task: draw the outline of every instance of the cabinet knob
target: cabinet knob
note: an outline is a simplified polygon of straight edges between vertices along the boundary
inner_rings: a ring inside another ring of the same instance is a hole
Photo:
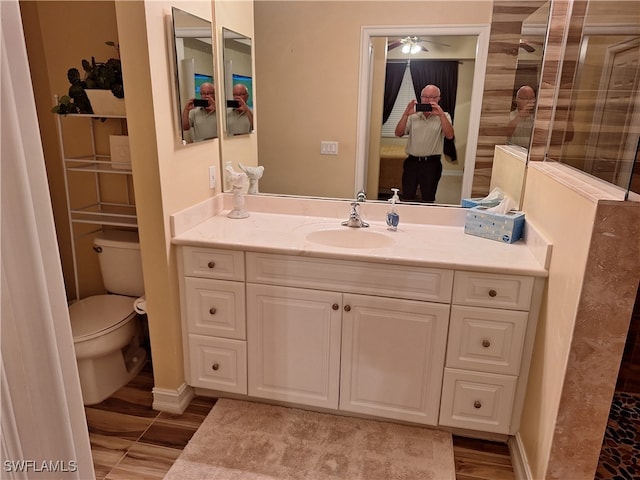
[[[335,303],[332,305],[332,309],[334,310],[338,310],[339,308],[339,304]]]
[[[492,297],[496,297],[497,295],[497,291],[493,289],[489,290],[489,296]]]
[[[344,308],[345,311],[348,312],[352,309],[351,308],[350,305],[345,305]]]
[[[474,401],[474,405],[473,403],[474,408],[479,409],[482,407],[482,403],[478,400]]]
[[[212,369],[215,371],[219,370],[219,365],[218,363],[214,363],[212,366]]]
[[[215,315],[217,311],[215,307],[211,307],[209,310],[209,312],[211,315]]]
[[[215,262],[213,261],[209,261],[207,265],[209,267],[207,268],[213,269],[215,266]]]
[[[490,340],[486,339],[485,338],[482,342],[482,346],[486,348],[490,347],[491,345],[491,344]]]

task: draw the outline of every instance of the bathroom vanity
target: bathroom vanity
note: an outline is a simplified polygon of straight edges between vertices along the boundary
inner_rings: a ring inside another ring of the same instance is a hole
[[[537,246],[523,242],[509,245],[464,234],[459,209],[450,209],[455,218],[434,224],[401,223],[398,232],[388,231],[382,221],[376,222],[374,216],[384,219],[384,204],[368,205],[366,216],[372,227],[356,229],[340,226],[344,218],[256,212],[244,220],[228,219],[225,210],[174,237],[180,272],[186,381],[200,393],[216,395],[246,395],[252,398],[325,410],[335,410],[433,426],[443,426],[493,434],[514,434],[518,429],[541,294],[547,273],[544,267],[548,247],[538,237]],[[408,205],[399,210],[411,217]]]

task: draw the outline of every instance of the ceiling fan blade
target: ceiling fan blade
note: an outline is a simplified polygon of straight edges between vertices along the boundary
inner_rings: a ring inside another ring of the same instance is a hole
[[[398,39],[391,42],[388,42],[387,50],[391,50],[395,48],[396,48],[402,44],[402,43],[400,39]]]
[[[419,38],[419,42],[424,42],[433,44],[447,47],[451,47],[451,45],[443,43],[430,40],[420,39]]]
[[[535,48],[527,43],[522,41],[521,40],[519,46],[527,52],[530,53],[535,52]]]

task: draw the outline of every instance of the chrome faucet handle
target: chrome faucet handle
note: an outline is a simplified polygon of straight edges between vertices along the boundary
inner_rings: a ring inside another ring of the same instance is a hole
[[[357,194],[356,198],[356,202],[365,202],[366,200],[366,193],[364,190],[360,190]]]
[[[358,210],[358,206],[361,205],[357,202],[351,202],[351,210],[348,221],[343,221],[341,225],[350,227],[357,228],[369,227],[369,224],[361,220]]]

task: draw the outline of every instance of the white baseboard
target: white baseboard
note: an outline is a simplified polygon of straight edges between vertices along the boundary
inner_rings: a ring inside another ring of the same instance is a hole
[[[193,388],[183,383],[178,389],[174,390],[160,388],[154,387],[152,391],[153,395],[153,401],[152,408],[155,410],[175,414],[182,414],[185,410],[195,395]]]
[[[516,480],[533,480],[531,472],[524,447],[521,440],[520,434],[516,432],[516,435],[509,438],[508,443],[514,474]]]

